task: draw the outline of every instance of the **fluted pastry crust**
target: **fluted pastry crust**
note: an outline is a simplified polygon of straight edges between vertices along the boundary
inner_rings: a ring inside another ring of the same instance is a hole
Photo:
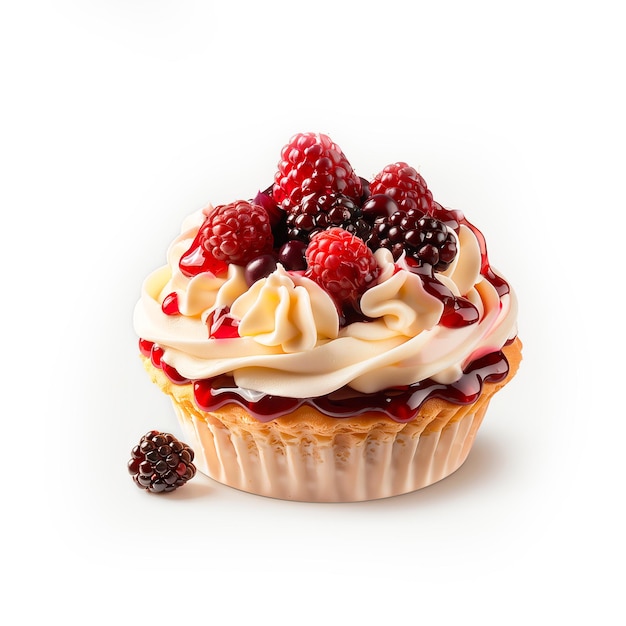
[[[423,404],[414,420],[402,424],[378,413],[368,413],[346,418],[332,418],[304,405],[292,413],[267,422],[258,421],[237,404],[229,404],[212,413],[200,410],[194,401],[192,384],[175,385],[143,356],[144,364],[152,379],[171,399],[188,443],[196,450],[198,468],[214,479],[233,487],[265,496],[308,501],[356,501],[387,497],[416,490],[440,480],[455,471],[466,460],[492,396],[515,376],[521,361],[522,342],[518,339],[503,348],[509,364],[509,374],[499,383],[485,383],[480,397],[472,404],[460,405],[439,399],[431,399]]]

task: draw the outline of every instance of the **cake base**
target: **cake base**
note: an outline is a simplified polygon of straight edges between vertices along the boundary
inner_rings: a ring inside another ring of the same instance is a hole
[[[508,376],[500,383],[485,383],[480,397],[470,405],[458,405],[438,399],[428,400],[421,408],[416,418],[409,423],[399,423],[375,413],[346,418],[330,418],[309,407],[301,407],[292,413],[268,422],[259,422],[238,405],[232,404],[210,413],[201,411],[194,402],[192,385],[174,385],[145,358],[144,363],[153,380],[171,398],[185,441],[196,453],[194,462],[199,470],[214,480],[242,491],[279,499],[312,502],[356,502],[390,497],[415,491],[445,478],[457,470],[467,458],[493,395],[513,378],[521,360],[521,342],[517,339],[503,349],[510,367]]]

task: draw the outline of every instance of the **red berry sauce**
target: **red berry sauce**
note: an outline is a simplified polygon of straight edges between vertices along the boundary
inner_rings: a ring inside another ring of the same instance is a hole
[[[502,351],[490,353],[474,361],[467,367],[459,380],[447,385],[428,379],[407,386],[392,388],[373,394],[360,393],[345,387],[328,395],[302,399],[265,394],[255,401],[248,400],[244,391],[238,388],[231,376],[223,375],[207,379],[191,381],[183,377],[173,368],[161,360],[163,349],[156,344],[145,340],[139,340],[140,353],[150,359],[154,366],[163,370],[164,374],[175,384],[193,383],[195,401],[200,409],[209,412],[231,403],[240,405],[261,422],[267,422],[292,412],[301,406],[307,405],[330,417],[343,418],[370,412],[379,412],[398,422],[408,422],[414,419],[423,403],[432,398],[442,399],[461,405],[474,403],[480,395],[485,382],[500,382],[508,375],[509,367],[508,362]]]
[[[390,388],[373,394],[359,393],[347,387],[323,396],[300,399],[266,394],[254,401],[248,399],[246,392],[238,387],[231,375],[223,375],[212,378],[192,381],[184,377],[162,360],[163,349],[155,343],[140,338],[139,347],[141,354],[147,358],[175,384],[193,383],[195,401],[202,411],[214,411],[230,403],[238,404],[261,422],[267,422],[292,412],[301,406],[307,405],[330,417],[344,418],[369,412],[381,413],[398,422],[405,423],[414,419],[422,405],[429,399],[438,398],[460,405],[472,404],[480,396],[485,382],[495,383],[505,379],[509,371],[509,364],[503,352],[497,351],[479,357],[468,365],[460,379],[450,384],[444,384],[428,379],[407,386]],[[420,274],[426,291],[443,302],[444,310],[440,323],[448,328],[460,328],[477,322],[479,318],[477,309],[469,300],[456,296],[426,268],[412,267],[411,271]],[[463,217],[461,212],[444,209],[436,205],[434,214],[456,231],[464,223],[476,236],[481,250],[481,274],[493,285],[500,297],[511,291],[507,281],[495,274],[489,264],[485,240],[481,232]],[[238,337],[236,324],[225,307],[208,320],[211,337],[224,339]],[[173,303],[163,309],[168,314],[177,314]]]
[[[172,292],[165,297],[162,303],[162,310],[164,314],[172,316],[180,314],[178,303],[178,296],[176,292]]]
[[[470,301],[465,298],[456,296],[441,282],[432,274],[432,269],[428,266],[421,267],[420,266],[411,267],[411,271],[420,275],[425,291],[441,301],[444,305],[444,310],[439,323],[444,327],[453,328],[458,328],[476,323],[479,319],[479,314],[478,310]]]
[[[510,292],[510,287],[506,280],[493,272],[489,263],[485,238],[481,231],[463,217],[460,221],[473,231],[479,243],[481,254],[481,274],[494,286],[500,298]]]
[[[230,313],[229,307],[222,307],[211,312],[206,321],[207,326],[209,333],[209,338],[216,339],[220,339],[235,338],[239,337],[238,330],[238,322]]]

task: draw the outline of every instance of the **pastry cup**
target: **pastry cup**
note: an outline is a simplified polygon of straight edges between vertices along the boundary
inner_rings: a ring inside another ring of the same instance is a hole
[[[172,401],[186,443],[194,449],[196,468],[214,480],[237,489],[264,496],[289,500],[313,502],[352,502],[379,499],[412,492],[444,479],[458,469],[467,458],[492,397],[515,376],[521,360],[521,341],[517,339],[503,349],[509,363],[509,374],[499,383],[484,383],[480,397],[473,404],[461,405],[438,399],[431,399],[424,403],[415,419],[407,423],[399,423],[380,414],[368,413],[346,418],[330,418],[307,406],[300,407],[294,412],[268,422],[259,422],[238,405],[229,404],[212,413],[200,410],[194,401],[192,384],[175,385],[146,358],[142,357],[145,367],[152,379]]]

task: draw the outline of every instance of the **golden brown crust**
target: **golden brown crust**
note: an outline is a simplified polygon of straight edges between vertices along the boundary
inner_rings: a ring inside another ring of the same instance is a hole
[[[159,369],[154,367],[148,358],[142,357],[145,367],[152,379],[177,405],[179,412],[194,418],[222,424],[230,430],[243,436],[247,433],[254,432],[255,436],[299,438],[314,435],[317,440],[327,438],[334,441],[345,435],[351,440],[367,436],[371,438],[373,433],[382,440],[394,437],[401,431],[409,437],[440,431],[449,423],[460,420],[469,412],[484,413],[492,396],[509,382],[517,373],[521,360],[522,343],[517,337],[512,343],[504,347],[503,351],[509,363],[509,373],[505,379],[497,383],[485,383],[480,397],[475,403],[468,405],[459,405],[440,399],[430,399],[423,404],[414,420],[408,423],[399,423],[379,413],[365,413],[354,417],[340,418],[329,417],[308,406],[302,406],[293,412],[269,422],[259,422],[243,408],[235,404],[229,404],[213,412],[200,411],[193,399],[193,384],[175,385]]]

